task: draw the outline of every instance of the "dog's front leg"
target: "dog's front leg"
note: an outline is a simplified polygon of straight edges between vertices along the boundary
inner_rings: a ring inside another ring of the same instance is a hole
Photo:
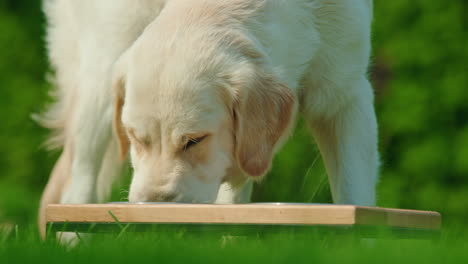
[[[223,182],[220,187],[218,193],[217,197],[215,202],[219,204],[226,204],[245,203],[249,203],[251,198],[251,194],[253,189],[253,181],[248,180],[240,186],[239,185],[235,185],[229,182]]]
[[[96,182],[106,148],[110,141],[111,133],[112,108],[110,103],[90,105],[92,104],[83,105],[79,108],[78,119],[74,127],[74,138],[72,139],[73,145],[73,158],[71,172],[71,182],[63,194],[61,199],[61,203],[69,203],[73,204],[86,203],[93,203],[97,201]]]
[[[253,181],[243,174],[237,167],[236,169],[229,169],[227,175],[221,184],[218,192],[217,197],[215,202],[221,204],[247,203],[249,203],[251,198],[251,194],[253,189]]]
[[[49,204],[57,203],[60,201],[64,186],[66,186],[69,179],[72,158],[70,154],[70,148],[66,145],[61,155],[57,161],[52,172],[41,198],[38,219],[38,225],[40,234],[42,239],[46,239],[46,209]]]
[[[309,115],[308,119],[326,166],[334,202],[340,204],[353,204],[370,206],[374,206],[376,201],[375,188],[377,179],[378,167],[377,136],[377,125],[373,103],[373,91],[367,79],[363,78],[347,87],[358,93],[335,113],[331,116],[325,116]]]
[[[96,183],[105,151],[109,143],[111,135],[111,126],[112,108],[110,103],[103,100],[94,100],[87,94],[88,98],[82,98],[81,104],[77,111],[77,118],[72,127],[73,131],[73,136],[70,140],[72,145],[72,156],[70,181],[64,190],[61,197],[60,203],[67,204],[76,204],[95,203],[97,200],[97,192]],[[79,242],[79,238],[84,239],[88,237],[84,233],[79,237],[74,233],[65,233],[57,233],[58,238],[62,244],[73,247]]]

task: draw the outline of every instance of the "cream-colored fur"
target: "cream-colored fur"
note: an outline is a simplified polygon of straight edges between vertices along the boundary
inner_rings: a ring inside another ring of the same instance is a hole
[[[58,102],[45,121],[58,132],[54,142],[62,142],[66,153],[70,153],[69,165],[70,183],[60,196],[61,203],[84,203],[97,201],[97,175],[110,185],[116,170],[108,169],[120,164],[115,154],[104,154],[115,139],[111,135],[112,119],[122,157],[129,151],[134,173],[129,195],[129,201],[163,201],[231,203],[249,201],[251,180],[258,180],[269,170],[273,156],[290,134],[298,111],[302,113],[310,126],[324,158],[335,203],[374,205],[378,165],[377,140],[377,127],[373,104],[373,91],[366,77],[370,52],[370,28],[372,17],[372,0],[196,0],[138,1],[110,0],[90,1],[48,0],[44,6],[49,20],[48,38],[50,59],[57,72]]]

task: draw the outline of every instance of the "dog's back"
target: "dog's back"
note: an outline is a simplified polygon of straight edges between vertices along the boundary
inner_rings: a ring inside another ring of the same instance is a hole
[[[102,64],[101,61],[106,60],[108,65],[101,65],[99,70],[103,70],[103,74],[110,74],[110,65],[129,47],[151,21],[158,15],[166,0],[145,0],[133,1],[119,0],[81,1],[59,0],[44,0],[43,9],[47,19],[47,32],[46,39],[49,58],[54,74],[52,79],[55,89],[52,94],[56,100],[42,116],[37,117],[38,121],[47,128],[52,129],[53,133],[48,142],[48,146],[53,148],[62,147],[69,129],[73,125],[74,111],[79,100],[83,100],[83,93],[89,92],[80,87],[79,83],[86,78],[86,68],[96,65]],[[111,96],[110,86],[107,95]]]

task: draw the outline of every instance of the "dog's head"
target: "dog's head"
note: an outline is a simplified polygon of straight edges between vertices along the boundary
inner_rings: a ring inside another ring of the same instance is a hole
[[[215,200],[220,185],[229,169],[240,170],[248,176],[258,179],[268,171],[276,146],[285,136],[292,119],[295,105],[294,97],[288,88],[263,66],[261,56],[248,41],[232,37],[229,43],[223,43],[227,38],[217,42],[213,40],[201,38],[178,39],[178,44],[169,40],[157,45],[153,35],[149,37],[142,36],[128,52],[117,63],[115,81],[115,131],[118,138],[122,157],[130,150],[131,160],[134,171],[129,197],[130,201],[156,201],[211,202]]]

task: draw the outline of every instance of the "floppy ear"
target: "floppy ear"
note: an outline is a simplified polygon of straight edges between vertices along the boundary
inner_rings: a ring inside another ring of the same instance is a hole
[[[122,110],[124,105],[125,97],[125,80],[124,80],[121,62],[117,62],[116,71],[114,75],[113,86],[115,100],[114,117],[113,123],[114,131],[118,141],[119,145],[120,158],[124,160],[128,152],[130,143],[126,132],[124,127],[122,123]]]
[[[294,96],[287,86],[275,80],[273,76],[266,74],[257,72],[247,87],[239,87],[239,89],[234,107],[235,133],[236,142],[235,153],[239,166],[244,172],[251,176],[262,176],[267,172],[270,167],[276,144],[288,130],[293,116],[295,103]]]

